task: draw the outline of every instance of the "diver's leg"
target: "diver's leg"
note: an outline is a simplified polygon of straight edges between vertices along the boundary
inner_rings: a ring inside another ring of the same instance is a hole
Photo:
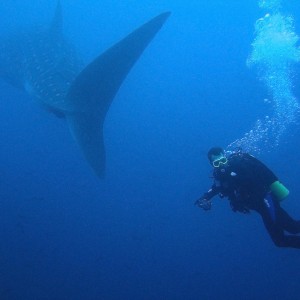
[[[280,216],[283,211],[279,210],[280,206],[276,204],[275,200],[269,198],[265,199],[263,205],[259,208],[255,210],[261,215],[265,226],[271,238],[276,246],[281,247],[287,247],[300,248],[300,236],[293,236],[284,234],[284,228],[280,221]]]
[[[279,202],[278,205],[277,209],[276,207],[278,222],[280,223],[284,230],[288,231],[290,233],[295,234],[300,233],[300,221],[297,221],[295,220],[290,216],[288,214],[282,207],[281,208]]]

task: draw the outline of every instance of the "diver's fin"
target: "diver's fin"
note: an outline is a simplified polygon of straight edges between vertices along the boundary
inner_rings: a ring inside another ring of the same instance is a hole
[[[163,13],[140,27],[98,57],[84,69],[77,77],[72,84],[66,99],[70,104],[74,111],[66,114],[72,131],[84,154],[92,167],[98,175],[103,177],[105,168],[105,153],[103,139],[103,125],[106,113],[113,99],[129,71],[166,20],[171,13]]]

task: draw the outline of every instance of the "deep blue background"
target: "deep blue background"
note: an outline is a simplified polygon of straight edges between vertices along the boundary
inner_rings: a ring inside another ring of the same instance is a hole
[[[262,100],[267,97],[267,90],[257,78],[257,74],[245,66],[254,36],[254,21],[266,13],[258,8],[256,1],[207,1],[193,0],[135,1],[105,0],[101,1],[63,0],[66,36],[76,45],[83,60],[87,63],[108,47],[155,15],[167,10],[172,11],[172,15],[128,76],[109,111],[105,124],[105,140],[107,152],[107,177],[102,182],[95,176],[83,158],[64,121],[56,118],[44,111],[28,96],[0,81],[0,165],[0,299],[272,299],[299,299],[300,287],[300,252],[293,249],[278,249],[273,245],[256,213],[247,216],[232,213],[227,202],[216,199],[212,211],[205,213],[192,204],[211,184],[209,177],[211,171],[206,159],[206,150],[213,145],[227,145],[250,129],[258,118],[262,117],[271,109]],[[263,152],[259,157],[271,167],[292,192],[283,205],[294,217],[300,217],[299,188],[299,125],[290,126],[278,148],[270,152]],[[56,2],[47,0],[15,1],[0,2],[0,26],[2,35],[35,24],[46,26],[51,21]],[[296,27],[300,33],[300,13],[298,0],[292,0],[284,6],[284,11],[294,14]],[[294,81],[296,95],[300,97],[299,66]]]

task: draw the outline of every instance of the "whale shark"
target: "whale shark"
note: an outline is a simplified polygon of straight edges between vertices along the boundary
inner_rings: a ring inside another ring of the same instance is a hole
[[[105,147],[103,137],[103,126],[105,117],[114,98],[127,75],[148,45],[161,28],[169,16],[171,12],[163,12],[136,29],[97,57],[85,67],[77,56],[74,46],[65,37],[63,31],[63,19],[61,3],[58,1],[53,19],[49,27],[45,30],[35,30],[31,32],[23,32],[9,37],[2,41],[0,48],[0,78],[17,88],[23,90],[33,96],[45,109],[59,117],[65,119],[75,140],[78,144],[85,158],[98,177],[104,178],[106,162]]]

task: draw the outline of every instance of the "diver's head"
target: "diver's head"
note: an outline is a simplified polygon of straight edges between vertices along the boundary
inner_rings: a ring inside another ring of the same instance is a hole
[[[225,151],[220,147],[213,147],[208,151],[207,155],[210,162],[213,167],[217,168],[221,166],[222,165],[226,165],[227,163],[227,159],[225,155]]]

